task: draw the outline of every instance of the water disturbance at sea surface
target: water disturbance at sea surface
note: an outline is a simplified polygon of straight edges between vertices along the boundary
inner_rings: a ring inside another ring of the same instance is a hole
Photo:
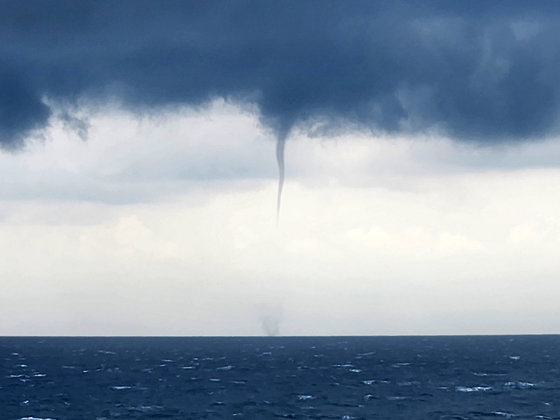
[[[233,418],[264,419],[285,418],[304,419],[560,419],[560,336],[465,336],[461,337],[317,337],[233,338],[0,338],[0,419],[123,419],[146,418],[208,419]]]

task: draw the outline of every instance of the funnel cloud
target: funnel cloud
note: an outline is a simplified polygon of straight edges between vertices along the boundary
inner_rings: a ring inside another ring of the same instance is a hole
[[[281,201],[285,176],[285,164],[284,159],[286,136],[284,135],[279,135],[277,139],[276,148],[276,156],[278,168],[278,181],[277,204],[276,212],[277,218],[277,226],[279,221],[281,205]]]

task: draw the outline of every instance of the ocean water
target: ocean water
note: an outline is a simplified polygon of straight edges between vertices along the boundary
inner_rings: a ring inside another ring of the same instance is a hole
[[[560,336],[458,336],[454,337],[306,337],[230,338],[0,338],[0,419],[133,419],[137,418],[208,419],[282,419],[560,419]]]

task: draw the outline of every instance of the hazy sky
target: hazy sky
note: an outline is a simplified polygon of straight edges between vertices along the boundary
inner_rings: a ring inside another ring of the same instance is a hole
[[[8,2],[0,2],[0,241],[0,335],[259,335],[276,331],[286,335],[395,334],[559,333],[560,252],[560,49],[557,45],[560,3],[543,1],[539,11],[529,2],[429,2],[418,8],[407,2],[177,2]],[[280,221],[276,226],[276,140],[286,136],[286,176]]]

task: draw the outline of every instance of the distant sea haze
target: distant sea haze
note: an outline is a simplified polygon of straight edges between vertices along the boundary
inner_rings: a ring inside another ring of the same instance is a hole
[[[560,389],[560,335],[543,336],[337,337],[313,337],[145,338],[110,338],[8,337],[0,338],[0,355],[3,367],[0,379],[1,418],[22,420],[95,418],[100,419],[162,418],[193,419],[201,418],[384,419],[560,419],[559,393]]]

